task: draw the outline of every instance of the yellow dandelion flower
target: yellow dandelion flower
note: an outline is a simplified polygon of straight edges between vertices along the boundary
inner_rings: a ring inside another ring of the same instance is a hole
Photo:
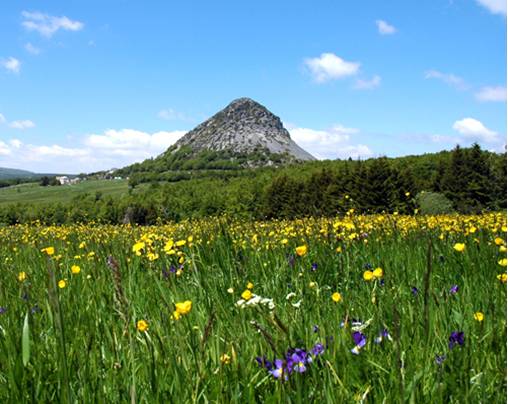
[[[501,266],[506,267],[507,265],[507,258],[503,258],[499,260],[498,263]]]
[[[373,271],[373,276],[376,278],[382,278],[384,274],[383,269],[379,267],[377,268]]]
[[[26,272],[23,271],[18,273],[18,281],[23,282],[27,279],[27,275]]]
[[[62,281],[61,279],[58,283],[58,287],[61,289],[65,288],[67,286],[67,282],[66,281],[62,279]]]
[[[374,277],[374,273],[372,271],[368,270],[366,271],[365,271],[363,275],[363,279],[366,281],[371,281]]]
[[[53,255],[55,252],[55,251],[54,247],[47,247],[42,249],[41,248],[41,252],[45,253],[49,256]]]
[[[77,265],[72,265],[71,270],[72,274],[79,274],[81,270],[81,268]]]
[[[504,244],[504,240],[502,238],[498,237],[496,237],[494,241],[497,246],[499,246]]]
[[[251,282],[248,282],[246,286],[247,289],[252,290],[254,286]]]
[[[508,274],[505,273],[497,275],[497,278],[500,282],[505,283],[507,282],[507,275]]]

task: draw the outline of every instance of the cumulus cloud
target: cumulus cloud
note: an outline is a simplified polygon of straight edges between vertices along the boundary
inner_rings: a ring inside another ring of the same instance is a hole
[[[0,166],[25,168],[40,172],[63,172],[70,173],[89,172],[107,169],[114,167],[120,167],[147,159],[159,155],[186,133],[185,131],[161,132],[149,133],[131,129],[124,129],[118,130],[110,129],[103,133],[86,135],[83,139],[69,146],[54,144],[45,145],[25,144],[18,139],[12,139],[7,142],[0,140]]]
[[[507,97],[507,92],[506,87],[499,86],[493,87],[488,87],[488,86],[480,89],[475,95],[476,99],[483,102],[493,101],[494,102],[501,102],[506,101]]]
[[[381,77],[377,75],[375,75],[369,80],[357,79],[354,88],[360,90],[369,90],[377,88],[381,83]]]
[[[41,50],[33,45],[29,42],[27,43],[26,43],[24,47],[26,51],[33,55],[36,55],[40,54]]]
[[[17,120],[9,123],[9,127],[13,128],[14,129],[18,129],[22,130],[31,128],[35,127],[35,123],[30,120]]]
[[[73,31],[78,31],[84,28],[84,24],[81,22],[76,20],[72,20],[65,16],[53,16],[36,11],[37,12],[22,11],[22,18],[23,16],[22,26],[29,31],[35,31],[48,38],[60,30]]]
[[[445,73],[435,70],[427,70],[424,75],[425,79],[437,79],[459,90],[464,90],[468,88],[468,87],[464,80],[460,77],[453,74]]]
[[[496,14],[500,14],[506,16],[507,10],[507,4],[506,0],[476,0],[478,4],[488,9],[491,13]]]
[[[350,128],[340,125],[336,125],[327,130],[318,130],[307,128],[289,127],[289,131],[292,139],[299,145],[318,159],[328,159],[363,158],[371,156],[372,152],[368,146],[361,144],[350,144],[350,135],[360,132],[355,128]]]
[[[474,141],[480,141],[484,142],[491,143],[495,142],[499,140],[499,136],[496,132],[485,127],[483,123],[473,118],[465,118],[455,122],[453,125],[453,129],[460,133],[463,137],[469,140]]]
[[[378,32],[382,35],[390,35],[396,33],[396,28],[385,21],[383,20],[376,20],[376,24],[378,28]]]
[[[323,53],[318,57],[305,59],[304,64],[309,70],[314,80],[319,83],[322,83],[327,81],[339,79],[357,74],[360,67],[360,63],[354,62],[349,62],[332,53]]]
[[[9,57],[9,58],[1,60],[0,61],[0,65],[6,69],[7,70],[14,73],[19,73],[19,72],[21,68],[21,62],[17,59],[13,57]]]

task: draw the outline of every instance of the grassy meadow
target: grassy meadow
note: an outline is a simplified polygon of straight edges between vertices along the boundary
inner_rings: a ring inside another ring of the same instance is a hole
[[[0,228],[0,259],[2,275],[0,286],[0,402],[234,402],[243,403],[266,402],[406,402],[453,403],[504,402],[506,398],[506,214],[431,216],[380,215],[362,216],[351,212],[343,218],[258,222],[242,222],[221,217],[149,227],[75,225],[46,227],[35,224]]]
[[[128,194],[128,180],[88,180],[73,185],[57,186],[42,186],[38,183],[28,183],[2,188],[0,188],[0,206],[5,205],[19,203],[61,203],[70,202],[78,196],[88,193],[94,194],[98,192],[104,195],[109,195],[115,197],[120,197]]]

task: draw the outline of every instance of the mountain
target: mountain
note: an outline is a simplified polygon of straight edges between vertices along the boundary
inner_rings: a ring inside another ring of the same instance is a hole
[[[296,160],[314,160],[313,156],[298,146],[291,138],[289,133],[284,127],[280,119],[265,107],[249,98],[240,98],[233,101],[221,111],[202,123],[182,137],[174,146],[172,152],[178,151],[181,147],[189,146],[194,154],[205,150],[220,151],[230,151],[236,153],[254,153],[262,149],[273,154],[285,154]]]
[[[182,175],[195,177],[201,175],[217,174],[217,170],[237,170],[250,167],[279,166],[301,161],[316,160],[313,156],[298,146],[291,138],[289,133],[284,127],[280,119],[263,106],[249,98],[241,98],[233,101],[223,109],[187,133],[172,146],[156,158],[147,160],[116,170],[114,174],[120,176],[130,176],[135,173],[140,181],[161,179],[170,181],[181,179]]]
[[[39,175],[37,174],[29,171],[17,169],[5,168],[0,167],[0,179],[10,179],[27,178],[31,178],[36,177]]]

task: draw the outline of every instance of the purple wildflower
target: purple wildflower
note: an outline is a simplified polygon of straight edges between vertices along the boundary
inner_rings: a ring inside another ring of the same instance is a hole
[[[464,345],[464,332],[460,331],[453,331],[450,336],[449,339],[449,348],[451,349],[456,345],[460,345],[460,346]]]
[[[351,350],[352,353],[357,355],[359,354],[361,349],[365,346],[367,342],[366,337],[362,332],[356,331],[357,332],[353,332],[352,337],[355,343],[355,347]]]
[[[5,313],[7,310],[7,308],[5,307],[0,307],[0,315]]]
[[[312,349],[311,352],[314,356],[317,356],[323,353],[325,349],[324,346],[320,343],[316,343]]]
[[[173,265],[171,265],[169,271],[172,273],[176,273],[176,271],[177,271],[175,266]]]
[[[313,325],[313,332],[315,333],[319,332],[319,328],[318,325]]]
[[[277,379],[279,379],[283,376],[284,372],[284,367],[283,369],[284,361],[281,359],[276,359],[274,362],[274,368],[273,368],[268,372]]]
[[[387,339],[391,341],[392,339],[387,329],[383,329],[379,334],[378,338],[377,336],[374,342],[379,344],[384,340],[382,339]]]
[[[306,371],[306,364],[312,362],[312,359],[306,351],[298,348],[294,349],[289,349],[286,355],[288,373],[295,371],[299,373],[302,373]]]
[[[436,355],[435,358],[435,363],[438,365],[442,365],[442,364],[446,358],[446,356],[444,355]]]
[[[414,286],[411,289],[411,291],[413,295],[413,296],[417,296],[419,292],[418,288]]]
[[[316,263],[312,263],[311,269],[312,271],[316,271],[318,267],[318,264]]]
[[[454,285],[450,288],[449,293],[453,295],[457,293],[458,293],[459,288],[458,285]]]
[[[265,355],[262,357],[256,357],[256,360],[259,366],[262,367],[263,367],[269,371],[272,370],[273,366],[272,362],[268,361]]]

